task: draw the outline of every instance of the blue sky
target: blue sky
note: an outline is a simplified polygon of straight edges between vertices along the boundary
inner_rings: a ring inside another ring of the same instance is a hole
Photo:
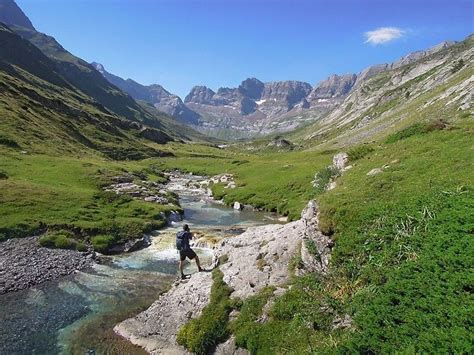
[[[194,85],[205,85],[215,90],[222,86],[234,87],[247,77],[256,77],[263,81],[294,80],[306,81],[313,85],[333,73],[357,72],[372,64],[390,62],[411,51],[423,49],[448,39],[459,40],[474,32],[473,15],[473,0],[418,1],[392,0],[330,0],[324,1],[284,0],[48,0],[16,0],[38,30],[53,36],[70,52],[88,61],[100,62],[111,72],[125,78],[132,78],[143,84],[159,83],[172,92],[184,97]]]

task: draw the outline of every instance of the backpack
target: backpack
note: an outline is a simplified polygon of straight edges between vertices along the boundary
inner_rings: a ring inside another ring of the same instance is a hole
[[[190,235],[189,237],[190,232],[186,231],[178,231],[176,235],[176,247],[178,251],[184,250],[189,248],[189,243]]]

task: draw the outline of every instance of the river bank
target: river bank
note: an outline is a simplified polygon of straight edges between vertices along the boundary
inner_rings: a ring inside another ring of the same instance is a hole
[[[32,287],[39,284],[72,274],[80,270],[90,269],[94,262],[94,258],[93,254],[88,252],[82,253],[74,250],[52,249],[41,247],[38,242],[39,236],[16,239],[11,239],[1,243],[0,254],[0,294],[17,291]]]
[[[34,285],[30,285],[25,289],[0,295],[0,353],[27,353],[34,349],[38,353],[85,353],[89,352],[106,353],[125,349],[129,353],[140,353],[141,350],[114,333],[113,328],[116,324],[148,308],[160,295],[171,287],[176,277],[178,256],[175,249],[175,234],[181,227],[183,223],[188,223],[198,237],[196,251],[204,263],[211,264],[213,252],[209,248],[215,247],[220,240],[237,235],[251,227],[271,222],[269,213],[249,211],[238,211],[215,202],[207,194],[207,189],[196,188],[195,183],[206,178],[190,175],[175,186],[179,189],[180,203],[184,213],[179,217],[184,221],[170,221],[170,226],[150,233],[150,245],[146,248],[132,252],[100,257],[100,263],[90,261],[92,265],[81,270],[75,269],[68,275]],[[188,263],[185,268],[186,273],[191,274],[196,272],[194,263]],[[44,249],[50,254],[65,252],[57,249]],[[24,241],[33,242],[27,239],[16,239],[8,242],[14,244]],[[14,262],[18,257],[12,256],[8,262]]]

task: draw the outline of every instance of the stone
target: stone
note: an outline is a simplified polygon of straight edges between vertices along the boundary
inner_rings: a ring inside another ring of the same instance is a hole
[[[333,158],[333,166],[338,169],[340,170],[344,170],[345,166],[346,167],[349,160],[348,154],[344,152],[343,152],[336,154]]]
[[[371,170],[365,175],[369,176],[372,176],[383,172],[384,171],[380,168],[375,168]]]
[[[243,210],[243,205],[241,203],[236,201],[237,202],[234,202],[233,206],[234,210],[238,210],[239,211]]]

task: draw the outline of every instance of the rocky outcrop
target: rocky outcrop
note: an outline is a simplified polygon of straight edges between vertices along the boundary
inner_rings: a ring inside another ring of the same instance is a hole
[[[341,76],[334,74],[325,80],[321,82],[313,89],[307,99],[311,102],[317,100],[326,100],[334,98],[339,98],[348,95],[355,83],[358,75],[352,74],[347,74]]]
[[[224,281],[233,289],[232,298],[238,297],[245,299],[257,293],[268,285],[284,287],[292,276],[288,266],[291,259],[300,252],[305,266],[295,271],[301,273],[317,271],[323,273],[327,271],[332,243],[331,239],[320,232],[318,228],[318,205],[312,200],[302,213],[300,220],[283,225],[269,225],[250,228],[240,235],[223,240],[215,250],[215,264],[221,263],[220,268],[224,276]],[[176,344],[176,336],[178,329],[190,319],[199,316],[209,301],[212,279],[210,273],[203,272],[193,275],[188,282],[175,284],[170,291],[164,294],[148,309],[137,316],[124,321],[114,328],[115,332],[121,335],[133,343],[141,346],[153,354],[170,353],[184,353],[184,349]],[[226,349],[224,353],[233,354],[236,350],[230,341],[216,349]],[[305,248],[309,243],[314,244],[316,248]]]
[[[93,254],[61,249],[50,249],[39,246],[38,236],[18,239],[11,239],[0,243],[0,294],[25,289],[47,281],[54,280],[73,273],[77,270],[82,270],[93,266]]]

